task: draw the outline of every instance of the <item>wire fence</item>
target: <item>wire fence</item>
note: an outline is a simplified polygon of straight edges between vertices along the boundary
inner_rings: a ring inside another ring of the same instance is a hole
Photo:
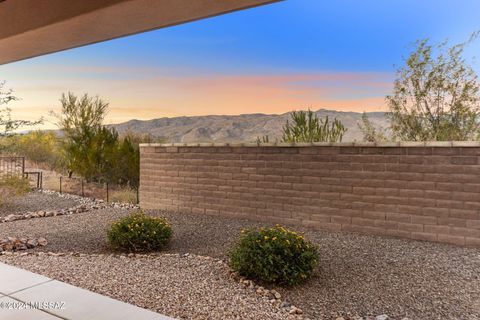
[[[86,182],[85,180],[77,178],[70,178],[61,176],[59,179],[59,192],[64,193],[75,194],[84,197],[89,197],[101,199],[106,199],[104,200],[109,201],[109,184],[107,183],[104,184],[91,182]]]
[[[25,157],[15,156],[0,156],[0,178],[5,177],[19,177],[27,178],[33,188],[42,189],[43,185],[43,171],[26,171],[25,164]]]
[[[84,179],[73,177],[72,178],[61,176],[58,179],[58,192],[78,195],[83,197],[87,197],[99,199],[109,202],[113,201],[118,202],[128,202],[137,204],[139,200],[138,190],[128,188],[124,188],[106,183],[88,182]]]
[[[99,199],[109,202],[125,202],[138,204],[139,198],[138,189],[134,189],[105,183],[88,182],[83,179],[75,177],[69,177],[54,175],[50,172],[34,169],[30,169],[26,170],[25,165],[25,157],[15,156],[0,156],[0,178],[5,177],[22,177],[28,179],[32,188],[41,189],[45,188],[63,193],[75,194],[83,197],[87,197]]]
[[[5,176],[23,176],[25,171],[25,158],[23,157],[11,156],[0,156],[0,175]]]
[[[38,189],[43,189],[43,172],[41,171],[24,171],[24,172],[23,176],[28,179],[31,186]]]

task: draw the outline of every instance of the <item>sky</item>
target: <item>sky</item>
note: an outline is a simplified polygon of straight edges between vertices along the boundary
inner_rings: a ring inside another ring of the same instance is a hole
[[[10,104],[15,116],[27,119],[48,116],[44,128],[54,127],[49,111],[59,111],[61,93],[97,95],[111,104],[107,123],[115,123],[136,119],[215,114],[284,113],[292,110],[325,108],[343,111],[386,111],[384,97],[391,92],[396,70],[413,49],[413,43],[418,39],[428,38],[433,42],[448,40],[453,44],[467,40],[472,32],[480,29],[480,0],[287,0],[281,2],[87,46],[0,66],[0,76],[21,100]],[[480,74],[480,64],[472,59],[480,50],[480,39],[467,48],[466,56]]]

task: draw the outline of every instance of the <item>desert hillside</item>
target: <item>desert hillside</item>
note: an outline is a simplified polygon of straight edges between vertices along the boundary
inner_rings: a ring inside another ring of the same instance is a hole
[[[127,122],[113,125],[121,134],[127,131],[139,133],[149,133],[157,137],[161,137],[170,142],[246,142],[255,141],[258,136],[263,136],[268,135],[271,141],[275,141],[275,138],[281,139],[282,128],[289,116],[288,112],[284,114],[247,114],[231,116],[227,115],[216,115],[183,117],[161,118],[143,121],[139,120],[131,120]],[[362,135],[358,127],[357,123],[361,121],[361,113],[353,112],[344,112],[321,109],[315,112],[322,117],[327,116],[339,119],[348,129],[343,141],[347,141],[362,140]],[[367,115],[376,126],[386,127],[387,123],[383,112],[372,112]]]

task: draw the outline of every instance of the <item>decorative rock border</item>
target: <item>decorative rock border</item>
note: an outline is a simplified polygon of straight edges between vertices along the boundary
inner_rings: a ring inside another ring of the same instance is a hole
[[[48,242],[45,238],[36,238],[14,237],[8,237],[4,238],[0,238],[0,254],[8,252],[13,252],[17,251],[30,249],[34,248],[38,246],[46,246]]]
[[[61,198],[72,200],[79,202],[82,204],[92,205],[92,209],[101,209],[109,207],[111,208],[134,209],[138,209],[140,205],[136,204],[126,203],[112,202],[108,202],[108,203],[101,199],[99,199],[84,197],[78,195],[66,193],[60,193],[56,191],[50,190],[42,190],[38,192],[40,192],[48,195],[52,195],[57,196]]]
[[[47,211],[43,210],[33,212],[29,212],[17,214],[10,214],[0,219],[0,223],[37,218],[57,216],[74,214],[87,212],[93,210],[108,208],[134,209],[138,209],[140,206],[126,203],[107,203],[102,200],[87,198],[69,194],[59,193],[55,191],[43,190],[42,193],[50,195],[55,195],[64,198],[78,201],[81,204],[70,208]]]

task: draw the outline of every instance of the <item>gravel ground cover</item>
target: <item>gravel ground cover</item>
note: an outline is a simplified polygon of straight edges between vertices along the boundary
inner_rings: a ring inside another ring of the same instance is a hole
[[[10,203],[0,204],[0,217],[6,216],[10,214],[15,214],[24,213],[30,211],[34,211],[45,210],[45,211],[61,209],[66,209],[74,206],[79,204],[77,200],[62,198],[55,195],[51,195],[39,192],[31,192],[26,195],[21,197],[17,197],[13,199]]]
[[[142,307],[177,318],[186,319],[295,319],[286,309],[281,307],[281,301],[274,303],[270,301],[271,297],[256,294],[254,290],[246,288],[231,278],[228,266],[211,258],[192,255],[185,256],[177,254],[145,255],[132,257],[113,255],[55,256],[45,255],[1,256],[0,261],[14,265],[100,293]]]
[[[306,230],[306,236],[321,246],[321,260],[316,274],[304,285],[287,289],[277,288],[287,301],[302,309],[307,316],[313,319],[335,319],[339,317],[378,315],[387,314],[392,319],[480,319],[480,250],[441,244],[354,234]],[[0,224],[0,233],[16,236],[28,235],[34,237],[45,237],[49,242],[46,247],[33,249],[39,251],[67,252],[72,251],[87,253],[108,251],[105,245],[105,230],[111,222],[127,214],[126,210],[109,208],[75,215],[44,218]],[[189,253],[225,259],[228,250],[242,228],[261,224],[250,221],[206,216],[157,212],[152,214],[164,216],[172,222],[175,234],[168,252]],[[93,266],[74,264],[80,270],[72,269],[70,260],[58,260],[58,265],[45,257],[45,270],[58,268],[64,271],[64,280],[76,279],[76,274],[84,268],[87,273]],[[101,263],[99,268],[105,265],[105,270],[91,273],[98,279],[99,274],[120,272]],[[22,257],[14,262],[27,267],[34,262]],[[112,279],[112,285],[121,288],[122,284]],[[131,299],[143,299],[132,294]],[[163,266],[159,265],[158,269],[163,272]],[[180,270],[184,266],[176,265]]]

